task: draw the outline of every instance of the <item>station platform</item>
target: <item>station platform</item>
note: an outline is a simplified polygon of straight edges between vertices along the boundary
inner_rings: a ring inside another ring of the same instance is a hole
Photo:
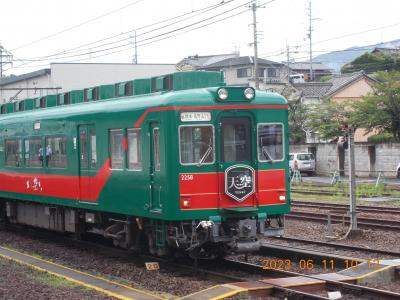
[[[125,300],[132,299],[145,300],[164,299],[164,298],[154,295],[148,292],[136,289],[125,285],[110,281],[110,280],[79,271],[54,263],[29,255],[4,247],[0,247],[0,256],[6,259],[12,260],[40,271],[49,273],[88,288],[93,289],[115,298]]]

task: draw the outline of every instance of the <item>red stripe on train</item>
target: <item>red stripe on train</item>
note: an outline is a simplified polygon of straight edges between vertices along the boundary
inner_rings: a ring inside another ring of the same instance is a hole
[[[239,202],[230,197],[225,194],[225,188],[224,173],[188,173],[180,174],[180,205],[181,209],[206,209],[225,208],[281,204],[286,203],[286,179],[285,170],[264,170],[256,171],[256,185],[255,192],[243,201]]]
[[[31,174],[11,172],[0,172],[0,191],[7,192],[45,196],[71,199],[78,200],[96,201],[98,198],[111,173],[109,166],[109,158],[99,170],[95,176],[71,176],[47,174]],[[88,189],[80,189],[80,185],[82,186],[91,187]]]

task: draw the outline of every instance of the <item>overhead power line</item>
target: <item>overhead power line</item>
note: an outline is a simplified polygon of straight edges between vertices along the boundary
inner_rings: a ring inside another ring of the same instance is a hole
[[[250,3],[251,1],[245,3],[225,11],[212,16],[190,24],[165,32],[158,34],[152,36],[147,38],[144,38],[138,41],[138,47],[146,45],[153,42],[143,44],[143,42],[150,41],[163,36],[171,34],[175,32],[183,30],[187,28],[192,27],[223,15],[238,9],[242,8],[246,5]],[[99,50],[86,52],[78,54],[73,55],[69,55],[58,57],[51,58],[54,60],[58,60],[63,59],[83,56],[88,55],[93,55],[93,54],[112,50],[119,49],[123,47],[128,47],[127,49],[121,50],[124,51],[128,49],[132,49],[131,42],[111,47],[105,48]],[[217,21],[218,22],[246,12],[248,9],[244,11],[239,13]],[[49,59],[39,59],[31,62],[45,61]],[[24,65],[26,65],[29,63],[25,63],[14,67],[15,68],[19,68]],[[210,23],[206,24],[206,26],[216,23],[215,21]],[[194,29],[199,29],[205,26],[199,26]],[[159,29],[151,31],[148,31],[146,34],[148,34]],[[109,55],[120,51],[115,51],[106,55]],[[131,39],[129,38],[119,41],[119,42]],[[80,60],[85,60],[89,58],[79,59]],[[145,34],[140,34],[138,37]],[[156,41],[162,40],[161,38]],[[102,55],[95,57],[101,57]]]
[[[185,31],[180,31],[170,35],[161,37],[155,40],[143,43],[143,40],[138,42],[138,47],[142,47],[151,44],[180,35],[209,26],[213,24],[218,23],[242,14],[248,12],[249,10],[247,7],[245,10],[228,16],[202,25],[194,28],[191,28]],[[124,49],[120,49],[107,53],[91,57],[93,58],[91,59],[107,56],[112,54],[121,52],[129,50],[135,47],[130,44],[126,44],[121,46],[115,47],[116,48],[120,48],[125,47]],[[70,63],[82,61],[89,59],[90,58],[83,58],[81,59],[76,59],[69,61],[65,63]],[[48,64],[40,64],[42,65],[38,65],[30,66],[31,67],[37,67],[48,66]],[[22,66],[18,66],[14,68],[19,68]],[[23,67],[21,68],[25,68],[27,67]],[[179,30],[174,30],[177,31]]]
[[[74,55],[66,55],[65,56],[66,52],[60,52],[60,54],[65,54],[62,56],[56,56],[52,57],[48,55],[41,58],[33,59],[28,59],[23,63],[14,67],[15,68],[20,68],[25,65],[29,65],[34,62],[44,61],[52,59],[52,60],[56,60],[94,54],[95,53],[107,51],[131,45],[131,42],[124,44],[93,51],[93,48],[89,48],[89,51],[81,53]],[[222,2],[216,5],[209,6],[195,11],[197,14],[185,18],[185,19],[162,26],[137,35],[137,37],[145,35],[168,27],[179,23],[196,16],[214,9],[220,6],[225,5],[236,0],[231,0],[226,2]],[[146,40],[154,39],[154,38],[168,34],[172,32],[186,28],[217,17],[221,15],[225,14],[242,7],[251,2],[249,1],[231,9],[218,14],[211,17],[206,18],[196,22],[155,36],[145,39]],[[141,29],[146,28],[172,20],[189,14],[187,13],[182,15],[164,20],[154,23],[140,27]],[[130,37],[104,44],[103,45],[110,45],[132,39]],[[101,47],[101,45],[94,47],[95,48]],[[131,30],[126,33],[132,32]],[[193,15],[193,12],[189,13]],[[85,51],[83,49],[79,51]],[[6,69],[8,70],[12,68]],[[143,40],[139,41],[142,42]]]
[[[41,38],[27,43],[10,50],[13,51],[32,45],[44,40],[51,38],[64,33],[72,30],[92,22],[120,11],[144,1],[145,0],[138,0],[134,2],[114,10],[109,12],[93,18],[78,24],[57,32]]]
[[[149,31],[139,34],[141,35],[161,29],[165,28],[184,21],[202,14],[232,2],[236,0],[228,0],[230,1],[223,2],[209,6],[196,10],[176,16],[159,21],[151,24],[146,25],[133,29],[120,33],[109,36],[105,38],[88,43],[83,44],[72,48],[43,56],[40,57],[24,59],[24,60],[29,61],[34,61],[43,60],[46,58],[51,58],[60,55],[65,55],[69,53],[74,53],[75,50],[92,45],[106,41],[118,37],[131,34],[138,31],[161,24],[178,19],[180,20],[170,23]],[[75,52],[85,51],[103,46],[109,45],[117,42],[122,40],[120,40],[102,44],[93,47],[89,47]],[[130,37],[123,39],[125,40],[130,39]],[[182,18],[186,16],[189,17]]]

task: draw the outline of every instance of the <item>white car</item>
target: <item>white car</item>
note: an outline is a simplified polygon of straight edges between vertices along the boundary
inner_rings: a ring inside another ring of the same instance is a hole
[[[311,153],[290,153],[289,156],[289,166],[291,174],[295,169],[296,169],[309,175],[315,175],[315,158],[313,154]]]
[[[400,163],[399,163],[396,168],[396,174],[397,178],[400,178]]]

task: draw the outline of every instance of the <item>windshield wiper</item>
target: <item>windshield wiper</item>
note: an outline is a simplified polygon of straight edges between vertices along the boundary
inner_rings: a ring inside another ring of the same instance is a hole
[[[271,154],[264,145],[263,147],[262,145],[262,151],[264,155],[268,160],[269,162],[273,162],[273,158]]]
[[[211,152],[213,148],[212,147],[210,143],[209,146],[205,153],[197,164],[197,166],[201,166],[207,158]]]

